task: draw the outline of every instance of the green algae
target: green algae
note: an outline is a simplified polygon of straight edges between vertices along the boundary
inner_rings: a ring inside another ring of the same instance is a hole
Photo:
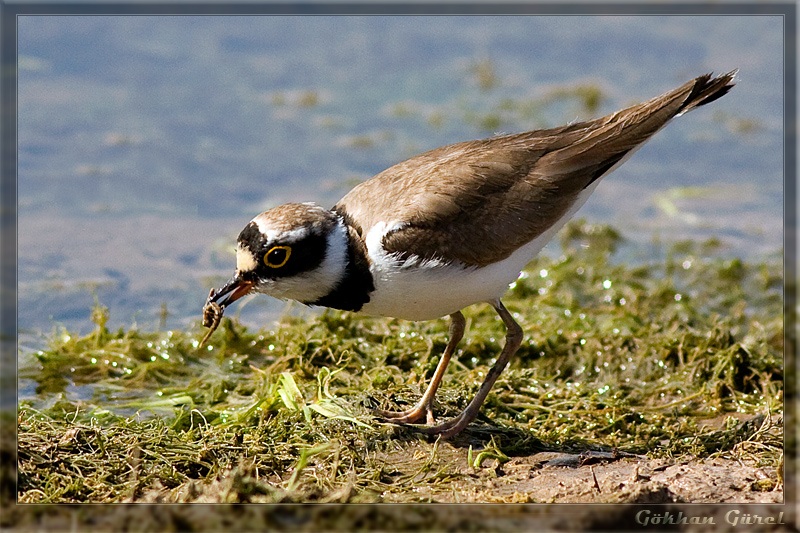
[[[197,350],[204,332],[199,325],[188,331],[107,328],[109,310],[97,303],[91,314],[94,330],[83,337],[64,330],[54,332],[46,349],[21,357],[19,378],[36,383],[36,395],[18,403],[18,499],[22,502],[120,502],[160,498],[166,501],[204,501],[213,486],[214,502],[335,502],[415,501],[415,486],[422,484],[457,488],[467,473],[432,458],[446,449],[474,468],[543,450],[570,452],[609,450],[659,457],[746,457],[774,467],[782,460],[783,370],[784,333],[782,267],[778,257],[757,264],[725,256],[718,242],[679,242],[665,250],[661,258],[648,264],[623,264],[613,261],[623,239],[615,229],[575,221],[562,234],[562,254],[536,258],[503,300],[526,332],[521,349],[496,384],[476,422],[450,443],[377,421],[371,414],[372,407],[403,409],[414,403],[426,384],[447,341],[446,320],[415,323],[329,311],[310,317],[288,316],[269,329],[253,330],[226,316],[206,347]],[[491,307],[477,305],[465,310],[468,328],[437,396],[436,414],[440,419],[455,415],[469,402],[500,350],[505,333]],[[405,454],[417,461],[398,462]]]

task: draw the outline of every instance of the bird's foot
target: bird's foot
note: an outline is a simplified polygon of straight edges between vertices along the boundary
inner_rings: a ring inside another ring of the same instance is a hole
[[[435,425],[408,425],[406,426],[418,432],[430,435],[437,435],[444,439],[448,439],[455,436],[468,426],[476,417],[469,415],[466,411],[453,418]]]
[[[388,411],[377,409],[373,411],[377,416],[390,423],[405,427],[417,432],[432,435],[438,435],[445,439],[449,439],[459,433],[470,424],[475,417],[465,412],[453,418],[437,424],[432,411],[429,406],[418,405],[412,408],[401,412]],[[425,423],[420,423],[424,417]]]
[[[424,418],[426,422],[429,426],[433,426],[436,422],[432,408],[428,403],[421,402],[410,409],[404,411],[398,412],[378,409],[374,410],[375,414],[386,421],[396,424],[414,424]]]

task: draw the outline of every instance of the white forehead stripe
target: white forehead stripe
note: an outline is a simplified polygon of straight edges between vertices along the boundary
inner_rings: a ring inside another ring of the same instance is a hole
[[[236,249],[236,267],[239,272],[245,272],[255,270],[257,266],[257,262],[250,250],[244,247],[239,242]]]
[[[302,226],[290,230],[282,229],[270,224],[270,220],[260,215],[251,220],[256,224],[260,233],[265,236],[267,242],[273,242],[280,237],[282,242],[297,242],[307,237],[310,232],[309,228]]]

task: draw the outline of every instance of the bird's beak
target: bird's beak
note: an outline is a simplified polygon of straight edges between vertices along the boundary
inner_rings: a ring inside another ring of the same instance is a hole
[[[238,271],[233,278],[222,287],[208,296],[207,304],[215,302],[223,308],[244,296],[250,292],[254,286],[256,282],[244,279]]]

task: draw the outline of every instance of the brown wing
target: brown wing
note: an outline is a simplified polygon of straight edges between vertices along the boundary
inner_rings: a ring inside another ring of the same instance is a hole
[[[362,235],[378,222],[403,222],[402,227],[386,235],[382,241],[387,251],[400,254],[459,261],[471,265],[485,265],[502,259],[543,232],[568,211],[584,188],[605,174],[628,153],[647,140],[676,115],[719,98],[732,87],[735,71],[714,79],[709,75],[702,76],[658,97],[599,119],[560,127],[455,144],[432,150],[393,166],[354,188],[335,206]]]

